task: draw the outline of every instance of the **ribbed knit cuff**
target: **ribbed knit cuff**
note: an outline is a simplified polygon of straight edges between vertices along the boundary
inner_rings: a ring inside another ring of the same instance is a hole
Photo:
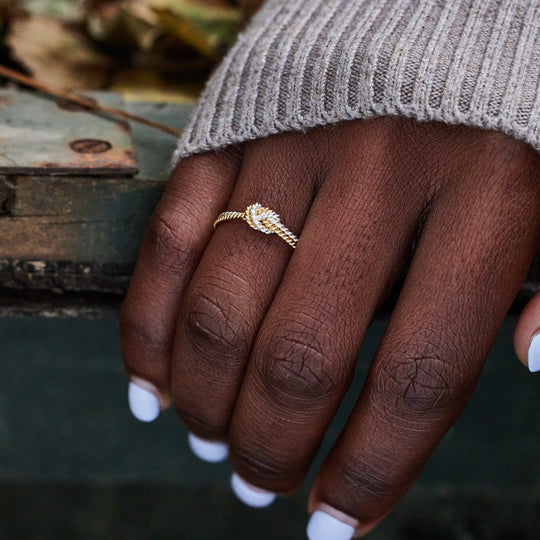
[[[269,0],[257,14],[209,81],[179,144],[174,160],[193,154],[285,131],[301,130],[345,120],[390,115],[409,116],[421,121],[433,120],[499,130],[527,142],[540,151],[540,0]]]

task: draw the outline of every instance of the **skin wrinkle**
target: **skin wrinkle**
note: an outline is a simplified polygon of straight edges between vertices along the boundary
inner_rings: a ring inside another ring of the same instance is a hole
[[[303,400],[296,405],[293,404],[294,414],[291,414],[291,405],[294,401],[290,396],[286,396],[286,399],[282,399],[282,395],[271,392],[268,386],[263,379],[256,379],[251,387],[246,390],[246,399],[255,412],[254,417],[268,415],[268,410],[257,398],[261,395],[267,396],[271,400],[273,409],[275,413],[273,424],[279,428],[283,427],[282,424],[291,424],[295,426],[300,426],[305,430],[310,414],[324,413],[326,405],[319,400]],[[265,430],[263,434],[271,439],[271,434],[270,430]],[[258,433],[256,422],[252,427],[254,432]],[[268,444],[264,447],[264,451],[268,451]]]
[[[455,383],[447,380],[449,369],[439,373],[433,368],[433,363],[445,363],[444,359],[438,358],[432,354],[428,355],[414,354],[399,362],[393,363],[391,368],[382,369],[379,378],[379,392],[384,396],[384,400],[390,409],[400,411],[403,415],[418,414],[426,414],[438,416],[440,411],[445,412],[453,407],[456,400],[457,387]],[[442,375],[446,372],[446,376]]]
[[[438,411],[438,404],[442,399],[444,394],[449,395],[452,389],[442,372],[434,369],[434,363],[441,362],[445,362],[441,359],[432,357],[417,357],[413,364],[414,372],[407,376],[408,382],[404,388],[403,399],[406,403],[422,403],[421,410],[425,407],[430,411]],[[431,392],[436,395],[435,400],[430,396]],[[426,401],[426,406],[421,402]],[[419,400],[417,396],[423,396]],[[427,384],[433,382],[433,384]]]
[[[175,224],[167,219],[162,214],[154,213],[147,224],[146,237],[145,241],[150,243],[152,251],[161,268],[165,271],[177,272],[179,268],[189,265],[193,260],[193,246],[190,242],[190,237],[189,232],[181,236],[175,232]]]
[[[231,454],[235,456],[233,466],[239,467],[239,472],[249,471],[246,480],[251,476],[255,476],[257,479],[262,478],[271,481],[285,477],[293,478],[298,484],[298,477],[302,477],[308,472],[304,465],[305,459],[300,460],[296,463],[291,463],[288,456],[280,461],[279,456],[274,456],[274,461],[270,462],[265,460],[259,456],[264,455],[259,451],[242,450],[242,447],[236,446],[232,446],[230,450],[232,450]],[[298,488],[298,485],[293,488],[285,490],[291,492]]]
[[[242,433],[238,433],[233,422],[231,430],[231,437],[230,456],[233,467],[247,480],[259,485],[264,484],[268,490],[280,493],[289,493],[298,489],[302,483],[321,441],[321,437],[317,430],[306,430],[307,411],[301,410],[298,415],[298,421],[292,424],[298,428],[303,430],[303,440],[279,438],[277,442],[271,437],[271,433],[279,433],[282,428],[282,423],[289,423],[290,408],[276,409],[277,414],[268,429],[263,431],[257,430],[257,424],[247,424],[248,431],[254,432],[256,436],[244,437]],[[258,401],[254,401],[253,406],[259,414],[267,414],[267,410],[258,407]],[[273,453],[268,453],[268,446],[271,441],[273,445]]]
[[[209,414],[207,417],[203,417],[204,411],[198,410],[196,414],[191,414],[189,410],[187,410],[181,406],[175,404],[175,410],[185,423],[192,431],[197,430],[198,432],[211,434],[212,438],[222,439],[227,437],[227,432],[228,422],[223,422],[223,419],[219,418],[212,418]]]
[[[240,357],[242,361],[250,349],[252,324],[249,323],[242,311],[234,308],[227,302],[219,302],[212,296],[203,293],[197,299],[193,307],[188,309],[185,320],[186,333],[197,353],[204,357],[215,358],[216,356],[225,357],[230,361]]]
[[[324,349],[331,351],[335,350],[338,344],[335,340],[340,338],[352,328],[353,323],[349,316],[356,308],[351,309],[349,313],[345,313],[342,305],[338,302],[332,302],[332,298],[319,292],[321,285],[327,285],[335,283],[331,276],[323,282],[312,280],[307,285],[312,292],[310,299],[301,296],[292,298],[295,308],[294,312],[288,309],[285,313],[274,312],[272,325],[264,328],[263,336],[277,335],[283,331],[307,336],[311,339],[318,335],[325,337]],[[288,285],[293,290],[302,283],[294,282]],[[335,326],[341,328],[338,335],[334,330]],[[348,283],[341,284],[341,288],[347,288]],[[334,288],[339,291],[339,283]],[[356,281],[356,276],[352,276],[353,282]],[[321,343],[321,350],[324,348]]]
[[[424,327],[416,330],[404,330],[402,334],[393,333],[390,353],[380,358],[380,370],[377,382],[380,394],[395,396],[395,402],[388,407],[407,412],[418,409],[418,412],[427,413],[444,414],[457,399],[456,389],[462,387],[467,381],[466,373],[472,369],[462,351],[467,350],[466,343],[473,343],[471,335],[467,341],[467,331],[436,316],[437,330]],[[450,381],[446,378],[451,370],[454,380]],[[410,393],[410,388],[414,388],[418,391]]]
[[[224,261],[219,269],[219,273],[213,276],[205,276],[208,282],[200,284],[198,290],[193,293],[194,295],[201,294],[205,291],[215,289],[221,291],[227,296],[227,300],[233,308],[237,303],[240,307],[239,310],[247,311],[250,315],[254,307],[267,305],[267,299],[262,296],[254,280],[247,277],[242,277],[241,272],[230,269]],[[239,301],[239,292],[243,295]],[[248,256],[248,254],[243,254],[243,257]],[[246,267],[243,264],[243,268],[237,270],[241,270]],[[254,259],[253,263],[259,262]],[[221,285],[216,287],[217,283]]]
[[[279,330],[273,332],[267,346],[262,348],[271,352],[262,356],[258,349],[254,359],[264,384],[289,399],[297,400],[312,399],[330,394],[342,386],[338,380],[343,378],[343,362],[335,358],[331,360],[324,351],[333,349],[321,345],[316,337],[319,333],[315,333],[307,326],[303,331],[298,329],[298,321],[294,321],[294,330],[289,329],[286,334],[280,334]]]
[[[346,464],[344,464],[340,471],[343,478],[344,482],[351,484],[351,491],[362,493],[367,496],[382,499],[388,498],[390,493],[396,488],[394,475],[392,473],[392,466],[381,467],[382,470],[390,471],[386,474],[381,474],[381,470],[371,471],[366,466],[362,467]],[[401,489],[406,490],[405,484]]]

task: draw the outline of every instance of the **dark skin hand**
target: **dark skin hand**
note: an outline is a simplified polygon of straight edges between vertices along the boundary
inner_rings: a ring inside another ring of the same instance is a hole
[[[137,266],[121,315],[122,343],[128,374],[159,394],[162,409],[172,404],[189,430],[202,439],[228,441],[232,465],[242,478],[263,489],[285,494],[299,488],[352,377],[358,353],[372,317],[410,261],[404,285],[370,370],[368,379],[346,428],[319,471],[311,491],[308,510],[324,509],[355,528],[357,536],[370,531],[409,489],[439,441],[459,415],[471,395],[492,342],[524,278],[540,240],[540,156],[530,147],[503,134],[466,127],[385,117],[367,121],[349,121],[303,133],[289,133],[186,159],[178,165],[145,233]],[[278,212],[286,226],[301,237],[295,251],[275,235],[262,235],[240,220],[225,222],[213,233],[212,224],[220,211],[241,211],[256,201]]]

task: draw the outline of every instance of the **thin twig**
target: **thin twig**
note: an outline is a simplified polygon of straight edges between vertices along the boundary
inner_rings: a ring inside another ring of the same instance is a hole
[[[112,115],[120,117],[140,123],[165,132],[175,136],[181,136],[181,131],[170,127],[127,112],[110,107],[102,105],[92,99],[82,97],[68,92],[53,88],[30,77],[28,77],[1,64],[0,65],[0,75],[49,94],[85,107]]]

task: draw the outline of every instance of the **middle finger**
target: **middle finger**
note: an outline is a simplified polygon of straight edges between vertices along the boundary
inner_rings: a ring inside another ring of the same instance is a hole
[[[406,168],[397,168],[384,152],[340,160],[317,195],[311,208],[297,249],[287,268],[279,289],[258,333],[231,424],[229,438],[232,463],[239,475],[249,483],[273,492],[288,492],[300,487],[324,434],[342,399],[354,371],[355,361],[366,331],[377,307],[399,272],[427,198],[411,186],[412,178],[407,178]]]

